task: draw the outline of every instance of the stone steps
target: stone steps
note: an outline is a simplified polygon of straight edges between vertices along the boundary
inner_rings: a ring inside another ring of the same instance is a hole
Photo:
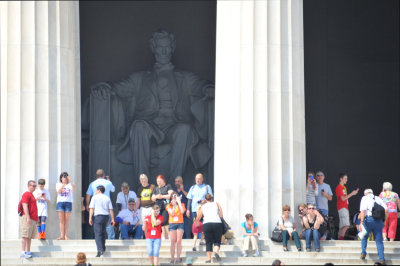
[[[29,259],[19,259],[21,240],[9,240],[1,242],[1,265],[35,264],[46,265],[73,265],[77,252],[85,252],[89,261],[94,265],[139,265],[148,264],[148,262],[145,240],[114,240],[106,242],[107,250],[102,257],[96,258],[96,248],[94,240],[47,240],[45,241],[33,240],[31,251],[41,257],[36,257]],[[260,239],[260,243],[261,257],[241,257],[241,249],[242,241],[235,239],[231,245],[221,245],[221,252],[222,262],[215,264],[238,265],[266,265],[271,264],[274,259],[279,258],[287,264],[323,264],[327,262],[331,262],[335,264],[373,264],[378,259],[375,242],[370,241],[367,251],[367,258],[364,262],[359,259],[361,249],[360,246],[360,241],[321,241],[321,252],[298,252],[293,243],[289,243],[290,252],[283,252],[281,243],[277,243],[273,242],[268,239]],[[193,264],[202,265],[206,259],[205,246],[198,246],[198,251],[194,252],[192,250],[193,240],[183,240],[182,256],[184,263],[189,256]],[[385,242],[385,256],[388,264],[400,264],[400,242]],[[162,264],[168,264],[170,256],[169,250],[170,240],[163,240],[160,252],[160,260]],[[306,242],[302,240],[303,250]]]

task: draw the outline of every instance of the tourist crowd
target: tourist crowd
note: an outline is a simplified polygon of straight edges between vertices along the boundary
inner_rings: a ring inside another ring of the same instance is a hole
[[[86,193],[86,209],[89,213],[89,225],[93,226],[98,257],[102,256],[106,250],[105,239],[115,239],[115,232],[122,239],[145,239],[150,262],[155,265],[159,265],[159,255],[162,239],[170,239],[171,263],[181,263],[182,239],[194,237],[193,251],[196,251],[197,239],[200,238],[200,245],[206,245],[207,258],[206,263],[211,263],[213,251],[216,260],[220,261],[220,244],[226,242],[227,225],[223,218],[223,211],[221,205],[213,200],[212,186],[204,183],[204,176],[200,173],[195,176],[195,184],[189,188],[184,185],[182,177],[176,176],[174,186],[167,183],[163,174],[156,177],[156,185],[150,184],[148,178],[145,174],[140,175],[140,186],[135,193],[127,182],[123,182],[116,200],[117,212],[115,217],[110,195],[116,188],[102,169],[97,169],[96,180],[90,183]],[[288,250],[288,240],[294,240],[297,251],[302,251],[300,239],[305,239],[306,244],[305,251],[311,251],[313,245],[316,252],[321,250],[320,242],[329,236],[333,239],[329,215],[328,203],[333,197],[331,186],[324,182],[325,176],[321,170],[316,173],[309,171],[306,178],[306,202],[299,205],[296,219],[290,214],[291,210],[290,205],[284,205],[272,239],[282,242],[284,252]],[[368,236],[372,233],[376,243],[380,262],[385,263],[383,243],[384,240],[394,241],[397,227],[397,208],[400,208],[400,201],[397,193],[392,191],[392,185],[386,181],[379,196],[374,196],[372,189],[365,189],[360,205],[360,211],[357,215],[358,224],[357,229],[362,242],[361,259],[365,259]],[[31,239],[35,238],[38,231],[38,239],[46,239],[46,219],[48,215],[47,205],[51,199],[49,191],[44,188],[46,180],[38,179],[38,189],[34,180],[28,181],[28,191],[24,193],[19,205],[22,228],[22,251],[21,258],[28,258],[32,256],[30,249]],[[57,197],[57,207],[60,235],[57,240],[68,240],[69,218],[72,210],[73,192],[77,189],[67,172],[62,172],[56,185]],[[341,173],[338,177],[338,184],[335,191],[339,221],[338,239],[343,241],[350,226],[349,199],[359,193],[359,188],[348,193],[346,185],[349,179],[347,174]],[[243,240],[242,256],[248,256],[253,249],[253,256],[259,256],[258,241],[258,223],[249,212],[241,224]],[[296,228],[296,221],[302,228]]]

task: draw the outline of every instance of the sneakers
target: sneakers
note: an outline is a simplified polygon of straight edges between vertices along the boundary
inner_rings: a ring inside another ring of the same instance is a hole
[[[192,249],[192,251],[196,251],[196,247],[194,246]]]
[[[39,235],[38,239],[41,240],[46,240],[46,232],[40,232]]]
[[[253,255],[253,257],[258,257],[260,254],[258,250],[257,249]]]
[[[31,252],[23,252],[20,256],[20,258],[29,258],[33,257],[33,256]]]
[[[200,241],[200,245],[205,245],[207,244],[203,241]]]
[[[248,255],[246,251],[242,251],[242,255],[243,257],[247,257]]]
[[[222,261],[221,260],[221,259],[218,253],[215,253],[215,257],[218,262]]]
[[[311,252],[311,249],[310,248],[306,248],[307,253],[308,252]]]
[[[385,237],[383,240],[384,241],[388,241],[388,238]]]
[[[320,249],[316,248],[318,249],[315,249],[316,252],[320,252]]]
[[[360,258],[361,260],[365,260],[366,256],[366,254],[361,254]]]

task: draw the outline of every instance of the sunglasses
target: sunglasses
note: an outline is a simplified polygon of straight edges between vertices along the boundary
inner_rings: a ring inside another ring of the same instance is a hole
[[[37,185],[31,185],[29,186],[36,187],[37,187]]]
[[[323,176],[325,175],[319,174],[316,176]]]
[[[311,208],[307,208],[312,210],[316,208],[312,207]]]
[[[290,209],[286,209],[288,210],[283,210],[286,211],[290,211]]]

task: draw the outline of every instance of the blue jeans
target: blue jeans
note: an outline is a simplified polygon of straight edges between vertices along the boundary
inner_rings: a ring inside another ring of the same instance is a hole
[[[159,252],[161,245],[161,239],[151,239],[147,238],[146,240],[146,244],[147,248],[148,256],[159,257]]]
[[[368,239],[370,232],[372,232],[374,236],[377,248],[379,259],[381,261],[385,260],[384,255],[384,248],[382,234],[383,224],[382,220],[375,220],[373,217],[369,216],[367,217],[366,217],[363,224],[367,232],[361,242],[362,247],[362,251],[361,254],[366,254],[366,251]]]
[[[320,249],[320,235],[318,231],[318,230],[309,228],[303,233],[305,234],[303,234],[306,240],[306,249],[311,249],[311,241],[313,238],[314,242],[314,245],[315,249]]]
[[[135,228],[134,229],[134,225],[130,225],[120,224],[121,239],[129,239],[129,234],[127,233],[133,232],[135,233],[134,238],[135,239],[142,239],[142,233],[143,235],[142,226],[143,225],[139,225]]]
[[[322,215],[328,215],[328,210],[324,209],[318,209]]]
[[[115,239],[115,234],[114,229],[113,225],[112,227],[110,223],[111,221],[111,216],[109,216],[109,218],[106,229],[107,235],[107,239],[111,240]]]

